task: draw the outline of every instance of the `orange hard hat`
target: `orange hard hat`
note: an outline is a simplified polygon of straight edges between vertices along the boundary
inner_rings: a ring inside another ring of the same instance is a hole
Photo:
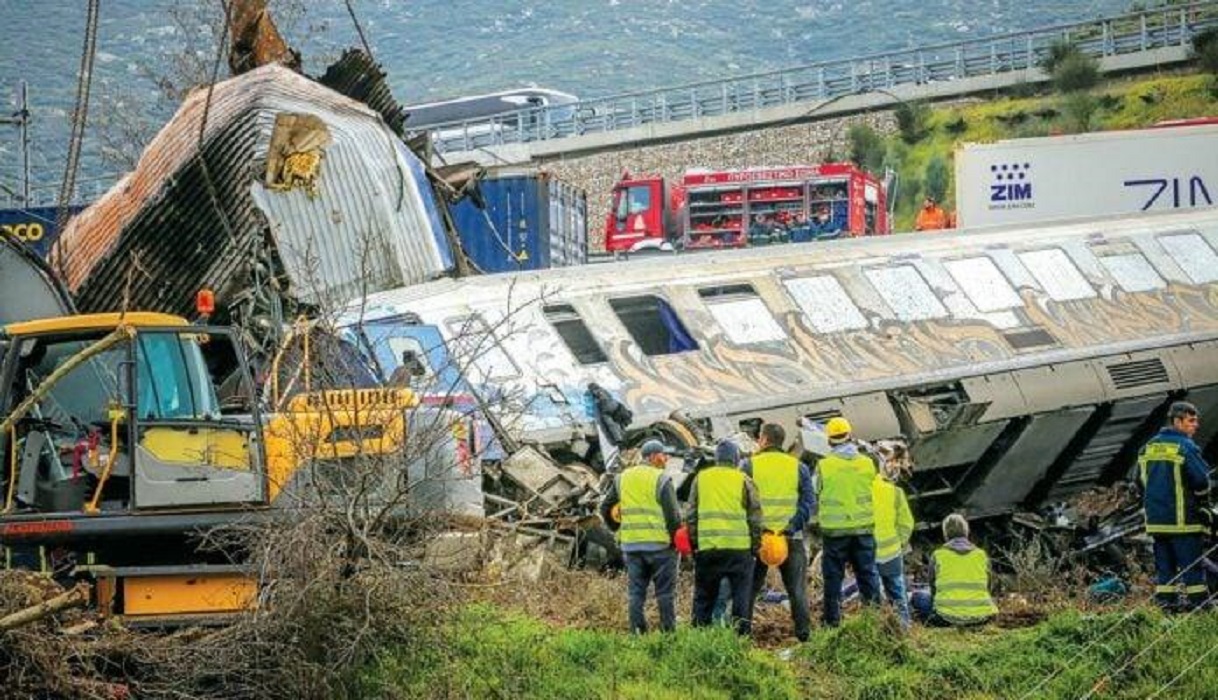
[[[686,556],[690,555],[693,551],[692,542],[687,525],[682,524],[676,531],[673,538],[673,543],[675,548],[679,554]]]
[[[616,523],[621,523],[621,513],[622,509],[620,503],[615,503],[612,507],[610,511],[610,518]]]
[[[765,565],[773,567],[782,565],[788,557],[788,546],[786,536],[767,530],[762,535],[759,553],[759,558]]]

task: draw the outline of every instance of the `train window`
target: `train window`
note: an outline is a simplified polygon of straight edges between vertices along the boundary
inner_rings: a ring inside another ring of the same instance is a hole
[[[737,344],[751,344],[785,340],[787,336],[770,311],[751,285],[745,284],[732,285],[699,289],[698,293],[719,325],[723,328],[728,339]]]
[[[1142,254],[1136,253],[1098,257],[1100,261],[1123,290],[1130,293],[1144,292],[1163,288],[1167,285]]]
[[[996,312],[1022,306],[1022,301],[1014,288],[989,257],[978,257],[947,261],[943,264],[957,284],[980,312]]]
[[[1021,261],[1033,275],[1044,290],[1054,301],[1065,301],[1096,297],[1096,292],[1063,250],[1055,248],[1024,253],[1018,255]]]
[[[862,329],[868,326],[867,320],[851,300],[838,280],[834,277],[826,275],[817,277],[797,278],[785,280],[783,284],[814,329],[823,333]]]
[[[1194,284],[1203,284],[1218,281],[1218,256],[1200,234],[1191,233],[1180,235],[1165,235],[1158,238],[1161,245],[1185,272]]]
[[[557,304],[543,307],[543,314],[558,334],[579,364],[585,365],[607,362],[607,357],[582,319],[572,306],[567,304]]]
[[[915,321],[943,317],[947,315],[946,309],[917,269],[911,265],[900,265],[891,267],[870,269],[865,274],[887,304],[893,311],[897,320],[904,321]]]
[[[453,356],[449,359],[458,369],[475,381],[480,382],[515,378],[520,376],[520,371],[503,349],[500,341],[479,314],[463,316],[446,319],[445,325],[450,334],[449,347]]]
[[[699,347],[669,303],[660,297],[651,295],[609,299],[609,304],[644,354],[651,356],[677,353],[695,350]]]

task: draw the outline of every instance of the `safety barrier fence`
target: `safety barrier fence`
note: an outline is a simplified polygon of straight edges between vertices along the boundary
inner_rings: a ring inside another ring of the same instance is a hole
[[[438,152],[466,151],[489,146],[550,140],[657,124],[742,113],[776,106],[818,102],[844,96],[886,90],[899,86],[945,82],[1035,68],[1043,62],[1054,44],[1066,40],[1094,58],[1140,53],[1175,46],[1188,47],[1194,34],[1218,24],[1218,0],[1207,0],[1183,6],[1155,8],[1083,22],[1059,25],[983,39],[896,51],[849,59],[816,63],[784,69],[580,101],[576,103],[528,108],[480,119],[448,122],[427,127]]]

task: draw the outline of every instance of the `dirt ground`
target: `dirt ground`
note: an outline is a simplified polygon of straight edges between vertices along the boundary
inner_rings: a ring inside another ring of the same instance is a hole
[[[489,602],[533,616],[557,627],[624,631],[628,630],[626,582],[625,573],[570,570],[555,565],[541,580],[523,585],[515,580],[482,581],[466,584],[472,600]],[[1131,606],[1144,600],[1150,584],[1144,572],[1136,572],[1130,595],[1110,603],[1102,604],[1088,599],[1085,586],[1096,576],[1084,571],[1048,572],[1040,579],[1025,576],[1018,579],[1029,587],[1025,590],[1012,590],[1013,576],[996,576],[997,602],[1001,611],[994,625],[1006,629],[1023,628],[1043,622],[1053,612],[1070,608],[1098,611]],[[761,648],[777,648],[795,643],[789,609],[785,603],[757,602],[754,613],[754,640]],[[683,558],[677,590],[678,623],[687,623],[691,617],[693,584],[692,561]],[[822,590],[818,572],[810,565],[808,594],[813,630],[820,625]],[[782,588],[776,569],[771,569],[766,583],[769,588],[780,592]],[[658,616],[653,600],[648,601],[649,626],[658,627]],[[848,616],[860,607],[857,596],[844,606]]]

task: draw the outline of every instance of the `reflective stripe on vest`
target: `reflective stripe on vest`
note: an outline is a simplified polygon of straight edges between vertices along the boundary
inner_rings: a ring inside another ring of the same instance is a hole
[[[873,481],[872,491],[874,510],[874,532],[876,543],[876,559],[878,563],[886,562],[900,556],[902,545],[897,528],[898,506],[898,493],[895,485],[882,477],[878,476]]]
[[[967,624],[980,622],[996,614],[998,610],[990,595],[988,587],[988,557],[982,549],[974,549],[964,554],[942,546],[934,552],[934,559],[936,563],[934,609],[941,617],[955,624]]]
[[[752,456],[753,478],[762,508],[763,522],[764,528],[776,532],[784,531],[796,513],[799,493],[799,462],[795,457],[779,451],[764,451]]]
[[[621,508],[620,541],[622,545],[637,544],[669,544],[669,537],[662,508],[657,495],[657,487],[662,470],[649,466],[635,466],[627,469],[620,474],[619,489]]]
[[[848,459],[836,454],[831,454],[822,458],[818,463],[820,489],[819,506],[819,520],[822,531],[831,536],[873,534],[875,520],[872,497],[872,484],[877,475],[874,463],[869,457],[860,454]]]
[[[700,551],[717,550],[750,550],[751,544],[746,510],[743,502],[745,474],[734,467],[713,466],[703,470],[697,474],[697,546]]]
[[[1151,523],[1144,507],[1143,512],[1146,523],[1145,529],[1148,534],[1183,534],[1204,532],[1204,525],[1188,522],[1183,472],[1186,461],[1178,443],[1152,441],[1146,445],[1138,459],[1141,482],[1144,489],[1148,486],[1151,466],[1158,470],[1170,468],[1175,500],[1175,523]]]

